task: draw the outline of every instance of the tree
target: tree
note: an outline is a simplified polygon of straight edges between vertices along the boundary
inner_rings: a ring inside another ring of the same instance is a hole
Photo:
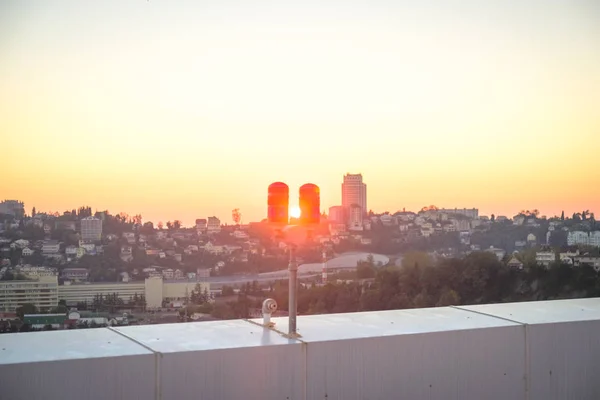
[[[240,212],[239,208],[235,208],[237,209],[232,210],[232,218],[235,224],[236,225],[240,225],[241,221],[242,214]]]
[[[27,303],[17,307],[16,312],[17,316],[21,319],[23,319],[24,315],[31,314],[35,314],[39,313],[37,307],[33,304]]]
[[[154,231],[154,226],[152,222],[151,221],[147,221],[149,222],[144,223],[141,231],[142,232],[146,234],[152,234]]]
[[[374,267],[366,264],[361,265],[360,262],[357,268],[356,273],[356,277],[359,279],[365,279],[374,278],[376,274],[376,271]]]
[[[198,283],[195,287],[191,294],[190,299],[191,302],[195,304],[203,304],[207,302],[208,302],[208,294],[207,292],[202,290],[202,286]]]
[[[561,213],[561,221],[564,221],[565,219],[564,209]]]
[[[60,314],[64,314],[66,315],[68,311],[68,308],[64,305],[60,304],[56,307],[52,308],[51,313]]]
[[[223,285],[221,290],[221,294],[224,296],[231,296],[235,294],[233,287],[225,285]]]
[[[35,205],[32,209],[32,217],[35,217],[36,213],[36,210]]]
[[[171,221],[167,221],[166,225],[168,230],[172,230],[173,228],[173,223]]]
[[[161,230],[163,229],[163,225],[164,226],[162,221],[159,221],[157,225],[158,229]]]
[[[455,305],[459,305],[460,303],[460,298],[456,291],[449,289],[446,288],[445,290],[440,297],[436,305],[436,306],[441,307]]]
[[[180,220],[174,220],[173,225],[173,229],[177,230],[180,229],[182,224]]]
[[[491,219],[490,217],[491,222],[495,222],[495,215],[493,214],[491,214]]]
[[[433,260],[430,255],[424,252],[416,252],[412,251],[414,252],[409,252],[405,254],[402,260],[402,264],[403,268],[412,267],[415,265],[419,265],[420,266],[425,267],[433,265]]]

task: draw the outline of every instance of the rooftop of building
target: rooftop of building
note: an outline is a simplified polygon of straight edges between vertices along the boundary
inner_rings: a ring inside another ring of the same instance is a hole
[[[67,394],[84,393],[86,399],[117,398],[196,398],[200,392],[205,398],[281,398],[297,399],[330,398],[357,399],[368,398],[494,399],[600,398],[600,380],[591,378],[600,372],[597,356],[600,352],[600,298],[563,300],[303,316],[297,317],[299,338],[286,336],[288,317],[273,318],[274,328],[262,327],[262,319],[201,322],[11,334],[2,335],[0,366],[9,365],[0,376],[0,385],[5,393],[19,394],[11,398],[70,398]],[[82,379],[92,373],[95,380]],[[69,380],[69,385],[55,384]]]

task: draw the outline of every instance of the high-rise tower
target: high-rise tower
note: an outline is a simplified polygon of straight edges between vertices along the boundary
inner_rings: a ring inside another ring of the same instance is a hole
[[[342,206],[346,211],[349,214],[350,207],[354,204],[360,206],[363,214],[367,214],[367,203],[366,186],[363,182],[362,174],[346,174],[343,179],[342,188]]]

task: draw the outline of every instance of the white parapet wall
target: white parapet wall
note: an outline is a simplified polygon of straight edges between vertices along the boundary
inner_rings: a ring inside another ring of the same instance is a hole
[[[10,334],[0,335],[0,399],[224,399],[438,399],[442,400],[519,399],[600,399],[600,298],[567,300],[307,316],[298,317],[299,338],[291,339],[279,332],[287,330],[287,318],[274,318],[275,328],[263,328],[258,320],[240,320]]]

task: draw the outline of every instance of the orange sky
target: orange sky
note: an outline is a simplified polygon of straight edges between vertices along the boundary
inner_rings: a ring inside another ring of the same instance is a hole
[[[417,209],[430,204],[446,207],[479,207],[483,214],[512,215],[521,209],[536,208],[549,215],[590,209],[600,213],[600,110],[600,6],[590,1],[551,2],[532,1],[368,1],[328,3],[246,2],[225,0],[215,4],[155,1],[145,2],[3,2],[0,7],[0,131],[2,147],[0,197],[24,200],[28,209],[61,211],[85,205],[116,212],[141,213],[147,221],[182,219],[185,223],[214,214],[231,223],[231,209],[240,208],[246,222],[266,216],[266,188],[271,181],[286,181],[294,194],[302,183],[311,182],[321,186],[323,208],[340,203],[342,175],[361,171],[368,186],[368,206],[375,211]]]

